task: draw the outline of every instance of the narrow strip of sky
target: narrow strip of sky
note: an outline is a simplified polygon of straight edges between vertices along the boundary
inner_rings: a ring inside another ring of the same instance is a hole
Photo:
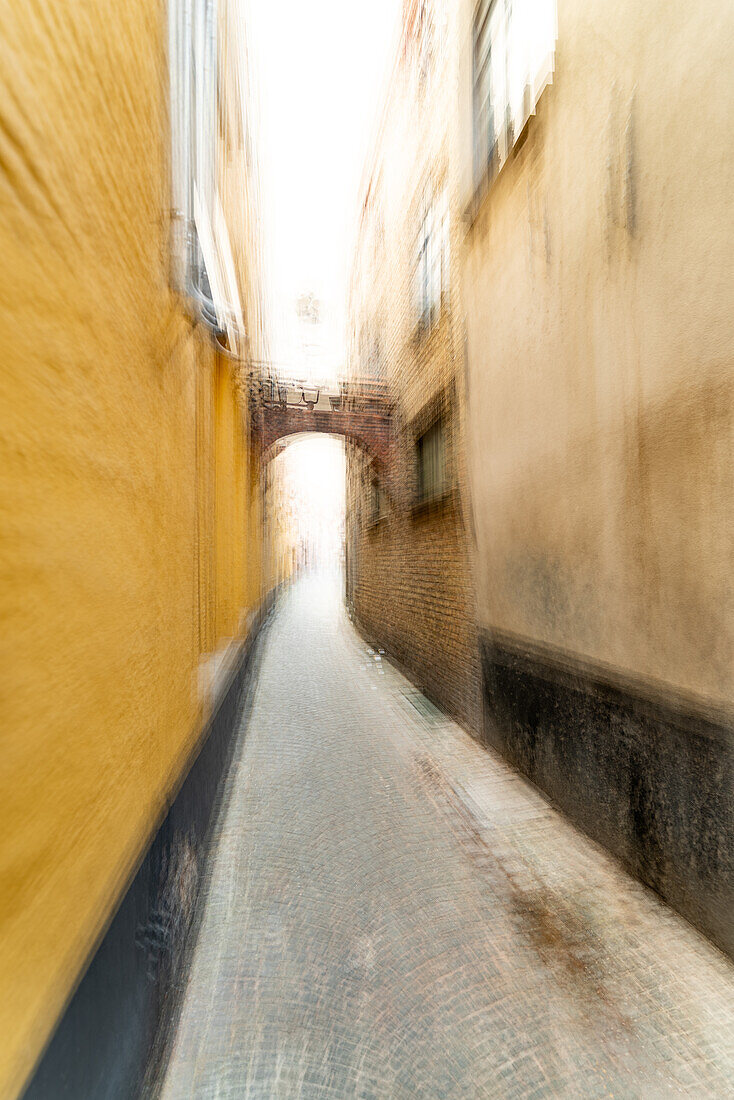
[[[394,55],[400,0],[315,0],[311,2],[250,0],[250,43],[259,91],[258,148],[261,168],[263,235],[271,355],[276,362],[298,365],[298,333],[294,318],[297,296],[312,291],[322,303],[324,363],[327,372],[340,370],[344,360],[344,317],[350,248],[357,211],[358,190],[387,72]]]

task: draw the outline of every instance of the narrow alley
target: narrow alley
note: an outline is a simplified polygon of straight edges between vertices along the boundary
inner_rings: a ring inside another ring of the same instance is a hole
[[[0,1100],[474,1100],[734,1098],[734,152],[734,2],[614,4],[600,0],[88,0],[7,0],[0,16],[0,247],[6,275],[0,309]]]
[[[285,592],[265,633],[252,710],[239,729],[235,762],[228,776],[193,960],[160,1096],[164,1100],[257,1097],[475,1097],[731,1095],[734,1090],[734,1015],[728,962],[712,945],[570,825],[522,778],[442,715],[357,634],[346,615],[337,582],[307,575]]]

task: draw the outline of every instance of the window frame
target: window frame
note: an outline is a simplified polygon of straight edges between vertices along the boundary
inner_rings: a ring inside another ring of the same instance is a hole
[[[374,527],[383,521],[386,517],[386,498],[385,491],[381,482],[377,475],[372,473],[369,480],[368,490],[369,492],[369,505],[368,522],[370,527]]]
[[[448,433],[446,421],[443,416],[438,416],[417,435],[415,442],[416,480],[416,505],[423,506],[434,503],[446,496],[449,486],[448,451]],[[426,444],[434,435],[439,441],[438,459],[429,457],[429,461],[436,463],[440,476],[432,475],[429,484],[426,480]]]
[[[202,221],[208,218],[210,226],[214,219],[214,205],[217,135],[217,97],[218,63],[217,37],[218,17],[216,0],[168,0],[172,217],[177,228],[176,238],[173,242],[174,283],[177,289],[196,302],[207,320],[209,314],[216,319],[212,281],[217,276],[207,270],[202,239]]]
[[[444,184],[441,188],[426,190],[420,209],[419,226],[414,253],[412,277],[413,281],[413,308],[419,331],[430,331],[438,321],[443,310],[448,305],[450,293],[450,210],[448,195],[448,185]]]
[[[477,0],[471,24],[471,135],[474,187],[480,187],[488,178],[490,182],[508,160],[523,134],[545,88],[553,79],[557,28],[556,0]],[[501,53],[499,60],[493,59],[497,42]],[[497,119],[498,110],[502,112],[502,118]]]
[[[170,243],[171,285],[183,298],[191,318],[205,324],[221,349],[238,356],[242,353],[244,326],[239,288],[229,233],[218,186],[218,165],[223,141],[221,114],[223,90],[220,52],[222,40],[233,32],[221,0],[168,0],[170,131],[171,238]],[[237,136],[245,133],[244,101],[233,119],[229,117]]]
[[[479,0],[475,11],[472,28],[472,86],[474,177],[478,181],[486,172],[494,173],[499,167],[501,162],[500,141],[507,125],[512,123],[508,120],[510,100],[508,82],[508,57],[510,0]],[[505,120],[500,133],[495,133],[492,94],[492,41],[490,35],[490,26],[494,13],[501,7],[504,21],[504,40],[503,77],[503,89],[505,105]],[[487,41],[486,56],[479,56],[482,37]],[[479,120],[482,114],[486,115],[485,124],[480,134]],[[508,148],[512,145],[508,135]]]

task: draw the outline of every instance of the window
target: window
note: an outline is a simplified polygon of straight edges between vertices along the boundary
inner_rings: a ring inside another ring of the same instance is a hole
[[[480,179],[488,169],[497,168],[503,163],[529,116],[534,110],[541,92],[552,76],[556,29],[555,0],[481,0],[473,25],[474,165],[476,179]]]
[[[192,302],[198,315],[216,331],[228,330],[231,345],[237,330],[243,329],[236,271],[224,214],[217,188],[219,118],[225,104],[221,102],[221,92],[227,74],[219,71],[218,56],[219,23],[216,0],[169,0],[169,39],[172,213],[173,226],[172,255],[174,286]],[[236,131],[244,133],[244,108],[236,98],[229,95],[227,116]],[[227,23],[221,35],[226,40],[231,39],[234,29]]]
[[[422,503],[430,501],[442,495],[446,488],[446,468],[445,435],[443,422],[439,420],[417,440],[418,494],[418,502]]]
[[[375,524],[381,520],[385,515],[386,507],[385,493],[378,479],[374,477],[370,480],[369,489],[369,520],[371,524]]]
[[[414,274],[414,296],[416,317],[422,327],[429,328],[437,318],[442,304],[448,299],[449,285],[449,215],[447,189],[443,190],[439,198],[425,205],[417,241]]]
[[[210,233],[213,220],[216,153],[216,128],[217,36],[215,0],[169,0],[172,201],[176,238],[174,245],[175,280],[179,289],[213,310],[211,281],[212,273],[207,271],[203,253],[202,228]]]

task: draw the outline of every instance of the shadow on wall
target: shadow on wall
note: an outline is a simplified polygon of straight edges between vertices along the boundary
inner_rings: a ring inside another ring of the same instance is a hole
[[[482,648],[487,740],[546,793],[590,836],[612,851],[630,870],[734,958],[734,781],[733,732],[724,718],[695,711],[686,700],[661,699],[621,680],[615,682],[598,670],[570,659],[566,664],[533,645],[521,646],[517,640],[485,633]]]
[[[245,649],[214,714],[201,739],[188,774],[93,957],[25,1093],[26,1100],[136,1100],[154,1081],[163,1067],[185,977],[187,961],[195,941],[200,899],[214,824],[238,735],[242,736],[261,648],[262,630]]]

